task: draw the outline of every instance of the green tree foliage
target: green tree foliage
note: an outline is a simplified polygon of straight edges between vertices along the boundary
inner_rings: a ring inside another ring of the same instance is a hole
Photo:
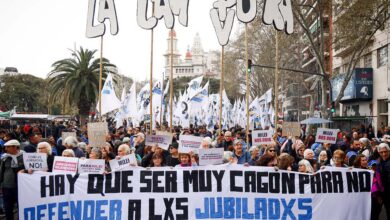
[[[90,110],[97,102],[99,95],[99,90],[98,92],[99,85],[100,63],[100,59],[95,57],[96,50],[90,50],[81,48],[76,51],[72,51],[72,57],[60,60],[52,64],[52,68],[53,68],[48,77],[48,89],[51,95],[50,98],[51,103],[55,100],[63,100],[64,106],[67,104],[77,106],[79,115],[87,115]],[[111,64],[108,59],[103,58],[103,83],[105,79],[110,67],[115,67],[115,65]]]
[[[12,109],[16,106],[18,112],[36,112],[47,113],[47,99],[46,84],[45,80],[28,74],[21,75],[14,75],[16,76],[6,75],[1,78],[0,104],[2,109],[3,110],[7,111]]]

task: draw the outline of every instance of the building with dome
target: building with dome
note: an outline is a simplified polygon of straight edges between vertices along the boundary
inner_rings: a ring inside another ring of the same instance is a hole
[[[218,78],[220,74],[219,68],[220,52],[218,51],[214,51],[204,52],[199,34],[198,32],[194,38],[192,48],[188,46],[183,60],[177,46],[178,39],[175,30],[169,32],[169,35],[167,41],[167,49],[164,55],[165,61],[165,75],[168,79],[170,72],[170,63],[171,55],[170,51],[171,45],[171,34],[173,37],[173,78],[182,77],[193,77],[202,75],[215,78]]]

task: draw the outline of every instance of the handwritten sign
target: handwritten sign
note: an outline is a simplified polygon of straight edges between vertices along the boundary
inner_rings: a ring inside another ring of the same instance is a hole
[[[273,137],[272,139],[273,131],[271,130],[255,130],[257,131],[252,131],[252,145],[268,144],[272,144],[273,142]]]
[[[179,143],[179,147],[178,149],[179,153],[184,153],[195,152],[200,148],[203,137],[200,137],[188,135],[181,135],[180,138]]]
[[[135,155],[136,154],[131,154],[121,157],[120,159],[116,159],[112,160],[109,161],[110,165],[112,171],[118,171],[131,166],[137,166],[137,161]]]
[[[146,135],[146,138],[145,145],[150,146],[157,145],[161,148],[165,150],[168,150],[169,146],[172,142],[172,139],[173,135]]]
[[[212,148],[210,149],[199,149],[198,153],[199,155],[199,164],[200,166],[209,165],[214,165],[221,164],[223,163],[223,159],[224,149],[222,148]]]
[[[319,128],[317,129],[316,138],[316,142],[323,143],[328,143],[335,144],[337,140],[337,134],[339,130],[337,129],[333,129]]]
[[[105,161],[101,159],[79,159],[78,166],[78,173],[94,173],[103,174],[105,170]]]
[[[79,159],[75,157],[64,157],[56,156],[54,159],[52,172],[55,173],[76,173],[77,171],[78,165],[78,161]]]
[[[106,140],[106,136],[108,133],[108,127],[107,122],[98,122],[94,123],[88,123],[88,135],[89,145],[93,147],[100,147],[105,145]]]
[[[300,136],[301,134],[301,130],[300,123],[298,122],[283,122],[282,128],[282,136],[291,137]]]
[[[23,159],[24,165],[27,170],[42,171],[46,171],[48,170],[47,159],[47,154],[41,153],[23,153]]]

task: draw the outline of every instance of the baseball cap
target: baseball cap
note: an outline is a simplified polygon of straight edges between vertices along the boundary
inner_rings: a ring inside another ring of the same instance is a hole
[[[7,141],[4,145],[5,146],[20,146],[20,142],[16,140],[9,140],[11,141]]]
[[[124,143],[130,142],[130,138],[128,137],[124,137],[122,141]]]
[[[171,148],[173,148],[178,149],[179,145],[178,146],[178,142],[173,142],[168,146]]]
[[[372,167],[374,165],[378,165],[378,161],[376,160],[371,160],[370,162],[369,160],[368,167]]]

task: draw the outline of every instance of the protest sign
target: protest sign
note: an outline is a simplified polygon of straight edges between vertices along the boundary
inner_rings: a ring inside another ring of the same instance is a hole
[[[156,135],[161,135],[172,136],[174,135],[170,132],[164,131],[156,131]]]
[[[70,136],[77,138],[76,132],[63,132],[62,131],[61,136],[63,143],[65,139]]]
[[[172,142],[173,135],[171,134],[169,135],[146,135],[146,138],[145,145],[150,146],[157,145],[161,148],[165,150],[168,150],[169,146]]]
[[[46,171],[48,170],[47,159],[47,154],[41,153],[23,153],[23,160],[25,168],[25,169],[29,170],[40,171]]]
[[[106,136],[108,133],[108,127],[107,122],[97,122],[93,123],[88,123],[88,135],[89,145],[93,147],[98,147],[105,146],[106,140]]]
[[[54,156],[53,168],[52,172],[55,173],[75,173],[77,172],[78,164],[78,160],[80,159],[73,157],[64,157],[56,156],[55,158]]]
[[[371,188],[373,172],[368,170],[327,167],[314,174],[301,173],[281,170],[277,171],[268,167],[247,167],[240,165],[220,165],[191,168],[191,167],[173,169],[168,167],[148,169],[134,169],[106,174],[81,174],[77,175],[63,174],[52,174],[37,172],[31,175],[22,173],[18,173],[19,219],[27,220],[34,219],[38,216],[42,219],[163,219],[165,215],[175,219],[308,219],[325,220],[332,219],[355,220],[357,215],[361,219],[369,219],[371,210]]]
[[[298,122],[283,122],[282,127],[282,136],[290,137],[294,137],[298,136],[298,138],[301,134],[301,130],[300,123]]]
[[[323,143],[328,143],[335,144],[337,140],[337,135],[339,130],[337,129],[333,129],[319,128],[317,129],[316,138],[316,142]]]
[[[200,148],[203,137],[200,137],[188,135],[180,135],[179,146],[178,150],[180,154],[181,153],[184,153],[195,152]]]
[[[252,145],[268,144],[272,144],[273,142],[273,137],[272,139],[273,131],[271,130],[254,130],[256,131],[252,131]]]
[[[109,162],[111,170],[114,171],[123,170],[121,169],[127,168],[131,166],[137,166],[137,161],[135,155],[136,154],[132,154],[124,156],[119,159],[110,160]]]
[[[91,160],[93,159],[79,159],[78,164],[78,173],[94,173],[103,174],[105,171],[105,161],[101,159]]]
[[[212,148],[208,149],[199,149],[198,153],[199,157],[199,164],[200,166],[209,165],[213,165],[222,164],[223,162],[224,149],[222,148]]]

